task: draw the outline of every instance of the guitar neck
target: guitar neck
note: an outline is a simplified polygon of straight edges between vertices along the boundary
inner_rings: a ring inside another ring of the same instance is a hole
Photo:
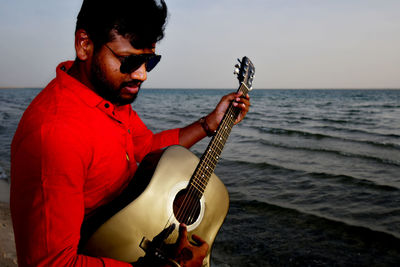
[[[196,169],[191,178],[189,187],[192,187],[197,194],[196,194],[200,199],[203,194],[211,176],[214,171],[221,154],[224,146],[229,136],[233,126],[240,112],[240,109],[236,107],[231,103],[228,108],[215,134],[211,140],[206,150],[202,156],[198,165]],[[237,92],[242,92],[245,96],[249,91],[248,87],[242,82]]]

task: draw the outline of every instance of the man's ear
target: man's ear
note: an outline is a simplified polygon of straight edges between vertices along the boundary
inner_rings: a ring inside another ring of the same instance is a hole
[[[93,48],[94,50],[93,44],[85,30],[81,29],[80,29],[76,31],[75,38],[75,45],[76,55],[80,60],[85,61],[93,55]]]

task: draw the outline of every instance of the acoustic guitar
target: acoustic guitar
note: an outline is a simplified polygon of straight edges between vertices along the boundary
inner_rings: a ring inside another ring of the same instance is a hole
[[[214,170],[236,119],[241,111],[231,104],[228,108],[215,134],[212,138],[206,150],[200,159],[191,152],[183,147],[175,145],[147,155],[141,163],[132,181],[121,195],[106,205],[98,209],[95,214],[84,221],[81,230],[80,252],[89,255],[107,257],[127,262],[134,262],[146,254],[153,253],[153,256],[164,257],[162,247],[176,242],[178,236],[177,225],[184,222],[187,226],[189,238],[195,233],[211,245],[203,264],[209,267],[211,247],[228,211],[229,203],[229,196],[226,188],[221,180],[214,174]],[[235,73],[238,77],[240,87],[237,89],[245,95],[251,90],[255,69],[253,64],[247,57],[243,57],[235,67]]]

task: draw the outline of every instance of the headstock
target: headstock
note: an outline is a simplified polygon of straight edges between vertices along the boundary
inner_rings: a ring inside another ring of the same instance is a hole
[[[241,60],[238,59],[240,65],[236,63],[234,73],[235,74],[239,77],[238,78],[240,84],[244,83],[250,91],[252,88],[253,79],[255,74],[255,68],[253,64],[250,60],[250,59],[245,56]]]

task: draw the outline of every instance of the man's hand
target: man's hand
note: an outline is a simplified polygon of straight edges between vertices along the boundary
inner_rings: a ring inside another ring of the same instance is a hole
[[[236,124],[240,122],[245,116],[249,110],[250,104],[250,99],[248,95],[244,96],[242,92],[238,93],[231,93],[222,97],[220,101],[214,110],[210,114],[205,117],[205,122],[207,125],[208,130],[204,129],[204,127],[199,120],[185,127],[180,129],[179,136],[179,144],[187,148],[190,148],[194,144],[200,140],[205,137],[208,132],[214,132],[218,127],[227,109],[232,101],[234,106],[240,109],[240,113],[235,123]]]
[[[188,235],[186,225],[182,224],[179,227],[179,237],[174,247],[174,255],[173,259],[179,264],[183,267],[198,267],[202,266],[205,257],[210,246],[202,239],[196,235],[192,235],[192,239],[197,244],[191,244],[188,239]]]
[[[169,267],[173,266],[188,267],[202,267],[204,258],[206,257],[209,246],[203,239],[196,235],[192,235],[193,244],[188,239],[187,229],[185,224],[180,224],[179,229],[179,236],[175,244],[164,245],[162,251],[157,249],[161,248],[164,241],[171,233],[176,226],[172,225],[165,229],[151,241],[145,256],[140,258],[137,262],[131,263],[132,266],[139,267],[147,267],[152,266]],[[155,252],[160,253],[156,256]]]
[[[238,117],[235,122],[236,124],[243,120],[249,110],[250,106],[250,98],[247,93],[244,97],[242,92],[237,93],[231,93],[222,97],[220,101],[216,107],[206,118],[209,127],[212,131],[216,130],[222,119],[227,109],[232,101],[234,106],[240,109],[241,111]]]

